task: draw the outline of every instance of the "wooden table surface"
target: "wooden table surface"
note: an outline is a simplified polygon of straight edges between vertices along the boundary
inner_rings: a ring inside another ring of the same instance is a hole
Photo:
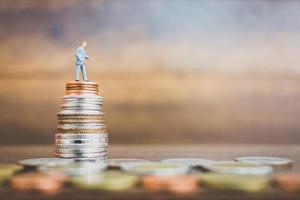
[[[238,145],[234,144],[230,145],[212,144],[200,145],[141,145],[111,145],[109,148],[109,158],[141,158],[153,160],[157,160],[169,158],[182,157],[190,157],[205,158],[217,160],[226,160],[241,156],[274,156],[291,158],[294,162],[292,171],[300,171],[300,145]],[[6,200],[9,199],[93,199],[129,199],[127,200],[137,199],[223,199],[300,199],[300,193],[287,193],[277,189],[272,189],[260,194],[250,194],[246,193],[215,190],[207,188],[199,188],[199,192],[191,195],[178,195],[167,193],[151,193],[138,188],[125,192],[112,193],[94,190],[81,190],[69,187],[64,189],[60,194],[53,196],[45,196],[40,194],[32,193],[17,192],[7,187],[0,187],[0,199]],[[51,157],[53,146],[2,146],[0,149],[0,163],[14,163],[21,159],[45,157]]]

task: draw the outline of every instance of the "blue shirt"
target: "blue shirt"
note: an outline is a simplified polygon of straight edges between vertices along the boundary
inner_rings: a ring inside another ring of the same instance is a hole
[[[76,50],[75,56],[76,58],[76,65],[80,65],[85,63],[86,59],[87,59],[89,58],[83,47],[78,47]]]

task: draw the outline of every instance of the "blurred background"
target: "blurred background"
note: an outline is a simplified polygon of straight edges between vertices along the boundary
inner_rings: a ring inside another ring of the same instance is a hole
[[[108,130],[111,144],[241,143],[300,143],[300,11],[300,1],[284,0],[280,1],[254,0],[250,1],[238,0],[155,0],[151,1],[141,0],[98,1],[58,0],[0,0],[0,144],[53,144],[56,127],[56,116],[65,88],[65,83],[75,78],[74,52],[83,40],[88,41],[87,53],[96,59],[87,64],[89,79],[100,82],[100,94],[104,97],[108,123]]]

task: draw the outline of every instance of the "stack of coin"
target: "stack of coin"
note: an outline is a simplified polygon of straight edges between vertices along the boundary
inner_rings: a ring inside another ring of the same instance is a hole
[[[54,156],[62,158],[70,158],[78,160],[85,160],[94,159],[105,160],[107,156],[108,137],[106,131],[106,126],[102,109],[103,102],[101,97],[98,94],[98,84],[94,82],[75,81],[66,83],[66,94],[63,98],[63,101],[61,105],[61,109],[57,115],[57,132],[55,138],[55,147]]]

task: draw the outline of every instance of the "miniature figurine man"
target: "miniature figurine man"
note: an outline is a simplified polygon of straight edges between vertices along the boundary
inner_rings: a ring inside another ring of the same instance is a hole
[[[85,64],[86,60],[88,59],[92,59],[92,58],[88,56],[85,50],[85,49],[87,46],[87,42],[85,41],[83,41],[80,47],[79,46],[76,50],[75,58],[76,56],[76,81],[79,81],[80,77],[80,71],[81,69],[83,80],[85,81],[89,81],[87,77],[86,69]]]

